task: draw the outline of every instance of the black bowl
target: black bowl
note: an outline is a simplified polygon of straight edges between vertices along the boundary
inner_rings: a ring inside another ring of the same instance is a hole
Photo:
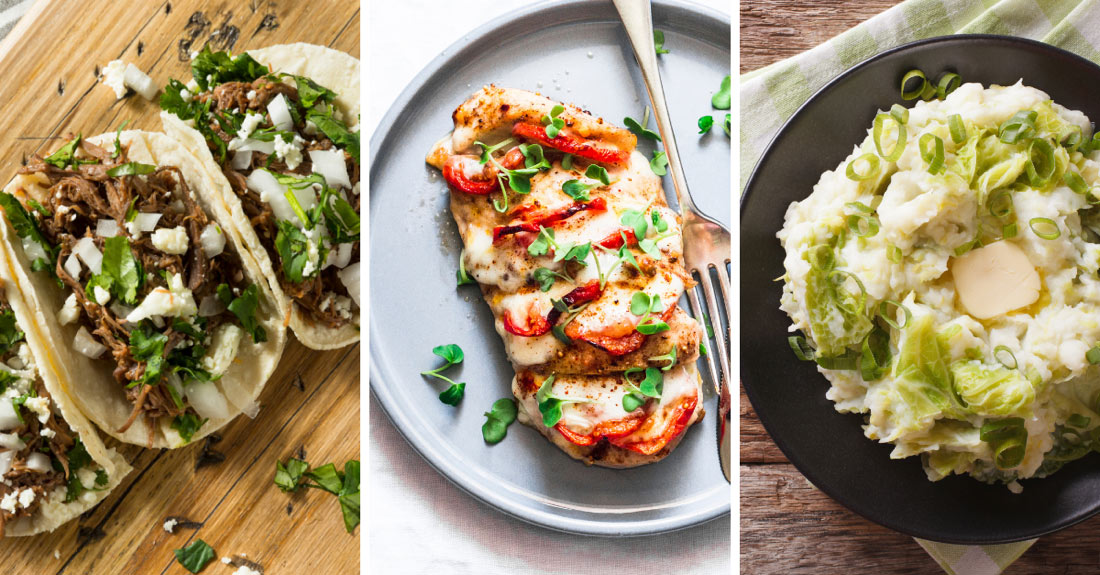
[[[838,413],[824,396],[829,384],[810,363],[796,360],[787,342],[790,319],[778,308],[782,284],[773,280],[783,274],[784,251],[775,236],[788,205],[807,196],[823,172],[835,168],[864,137],[877,111],[901,102],[899,80],[909,69],[920,68],[933,79],[946,69],[960,73],[965,82],[1008,85],[1020,80],[1049,94],[1055,102],[1086,113],[1092,119],[1100,118],[1100,67],[1074,54],[1037,42],[1017,38],[980,35],[959,35],[925,40],[892,49],[854,67],[826,85],[797,111],[772,141],[749,180],[741,205],[741,372],[743,385],[763,425],[787,457],[814,485],[850,509],[879,524],[916,537],[952,543],[991,544],[1034,538],[1077,523],[1100,511],[1100,455],[1094,454],[1067,465],[1049,478],[1021,481],[1024,491],[1015,495],[1002,485],[987,485],[968,477],[951,476],[935,483],[928,481],[917,458],[890,460],[891,446],[876,443],[862,435],[862,416]]]

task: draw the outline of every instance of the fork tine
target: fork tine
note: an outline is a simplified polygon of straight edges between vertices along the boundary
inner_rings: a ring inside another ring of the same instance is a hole
[[[704,309],[701,304],[698,297],[698,287],[693,287],[686,290],[693,317],[702,323],[704,316]],[[718,369],[716,367],[711,353],[707,356],[702,358],[706,366],[716,392],[720,391],[720,381]],[[704,326],[703,340],[707,339],[706,331]]]
[[[716,347],[716,353],[721,370],[722,380],[715,380],[716,390],[720,393],[722,381],[729,381],[729,366],[727,338],[722,323],[722,313],[716,298],[709,267],[699,270],[703,280],[700,282],[703,288],[705,301],[709,311],[710,323],[715,335],[714,340]]]

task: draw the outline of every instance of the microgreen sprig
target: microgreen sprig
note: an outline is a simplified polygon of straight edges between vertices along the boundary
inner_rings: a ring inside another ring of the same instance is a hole
[[[562,409],[564,405],[572,403],[591,403],[593,400],[579,399],[555,395],[552,391],[552,386],[553,382],[556,378],[556,374],[552,374],[545,379],[536,394],[539,410],[543,417],[543,424],[548,428],[553,427],[562,419]]]
[[[644,110],[643,120],[640,122],[630,117],[624,117],[624,125],[632,132],[640,137],[655,141],[662,141],[659,134],[647,128],[650,115],[650,110],[648,106]]]
[[[663,375],[658,368],[649,367],[644,369],[640,368],[630,368],[623,373],[628,393],[623,396],[623,409],[629,413],[637,409],[643,405],[647,398],[660,398],[663,391]],[[636,374],[644,372],[644,378],[635,384],[631,377]]]
[[[499,443],[506,436],[508,426],[516,420],[518,411],[515,402],[510,398],[502,398],[494,402],[489,411],[483,414],[488,418],[482,427],[483,437],[486,443],[493,444]]]
[[[465,383],[458,383],[439,373],[455,365],[460,364],[464,359],[464,354],[461,348],[455,344],[447,344],[433,348],[432,353],[445,360],[446,364],[435,369],[421,372],[421,376],[429,376],[438,378],[451,384],[451,386],[442,392],[439,396],[440,401],[451,406],[457,406],[464,394]]]
[[[565,125],[564,120],[558,117],[565,109],[563,105],[555,105],[551,110],[550,115],[544,115],[541,122],[546,126],[545,130],[548,138],[553,139],[557,137],[560,131]]]
[[[551,330],[553,335],[560,341],[567,345],[572,345],[573,341],[565,332],[566,326],[578,315],[588,307],[591,302],[587,302],[575,307],[570,307],[561,299],[551,299],[552,306],[561,314],[561,318]]]
[[[544,267],[540,267],[535,270],[532,275],[533,279],[539,283],[541,292],[548,292],[552,287],[558,278],[571,283],[575,280],[566,274],[560,273]]]
[[[652,315],[664,311],[665,309],[658,295],[651,296],[643,292],[637,292],[631,297],[630,310],[633,315],[642,317],[635,329],[640,333],[647,335],[651,335],[669,330],[670,326],[665,322]]]

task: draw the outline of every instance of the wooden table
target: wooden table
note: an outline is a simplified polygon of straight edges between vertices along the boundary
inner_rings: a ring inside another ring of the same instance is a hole
[[[281,361],[260,398],[261,411],[254,421],[242,416],[219,431],[220,441],[201,441],[182,449],[159,451],[111,442],[135,468],[94,510],[49,534],[0,540],[0,571],[8,575],[188,573],[175,559],[173,552],[200,537],[212,546],[220,558],[240,555],[263,566],[267,574],[301,573],[358,574],[361,528],[346,534],[337,499],[319,489],[284,495],[273,483],[276,460],[299,454],[315,465],[360,458],[360,346],[324,352],[309,351],[291,337]],[[359,2],[344,0],[281,1],[251,0],[89,1],[44,0],[35,4],[0,46],[0,181],[8,182],[26,155],[54,148],[69,131],[92,135],[112,130],[128,119],[130,128],[160,131],[159,106],[134,94],[117,102],[113,91],[95,80],[100,67],[117,58],[136,64],[162,86],[171,78],[189,78],[189,54],[208,42],[215,48],[238,52],[254,47],[299,41],[325,45],[359,56]],[[161,527],[168,516],[184,517],[201,525],[168,533]],[[236,569],[218,562],[208,565],[203,574],[228,575]]]
[[[761,426],[746,396],[742,391],[740,420],[741,448],[740,454],[741,506],[740,538],[741,572],[752,575],[805,573],[814,575],[864,573],[879,575],[944,573],[911,538],[881,527],[851,512],[812,486],[786,459]],[[741,0],[741,70],[742,74],[807,50],[898,3],[894,0]],[[1041,540],[1006,571],[1006,575],[1080,575],[1100,573],[1100,516]]]

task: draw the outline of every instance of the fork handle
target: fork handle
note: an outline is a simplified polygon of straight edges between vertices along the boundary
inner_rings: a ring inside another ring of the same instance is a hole
[[[681,212],[696,211],[696,207],[690,196],[681,163],[658,68],[658,64],[653,35],[651,4],[649,0],[612,0],[619,13],[638,62],[646,89],[653,106],[653,113],[668,161],[669,170],[680,207]]]

